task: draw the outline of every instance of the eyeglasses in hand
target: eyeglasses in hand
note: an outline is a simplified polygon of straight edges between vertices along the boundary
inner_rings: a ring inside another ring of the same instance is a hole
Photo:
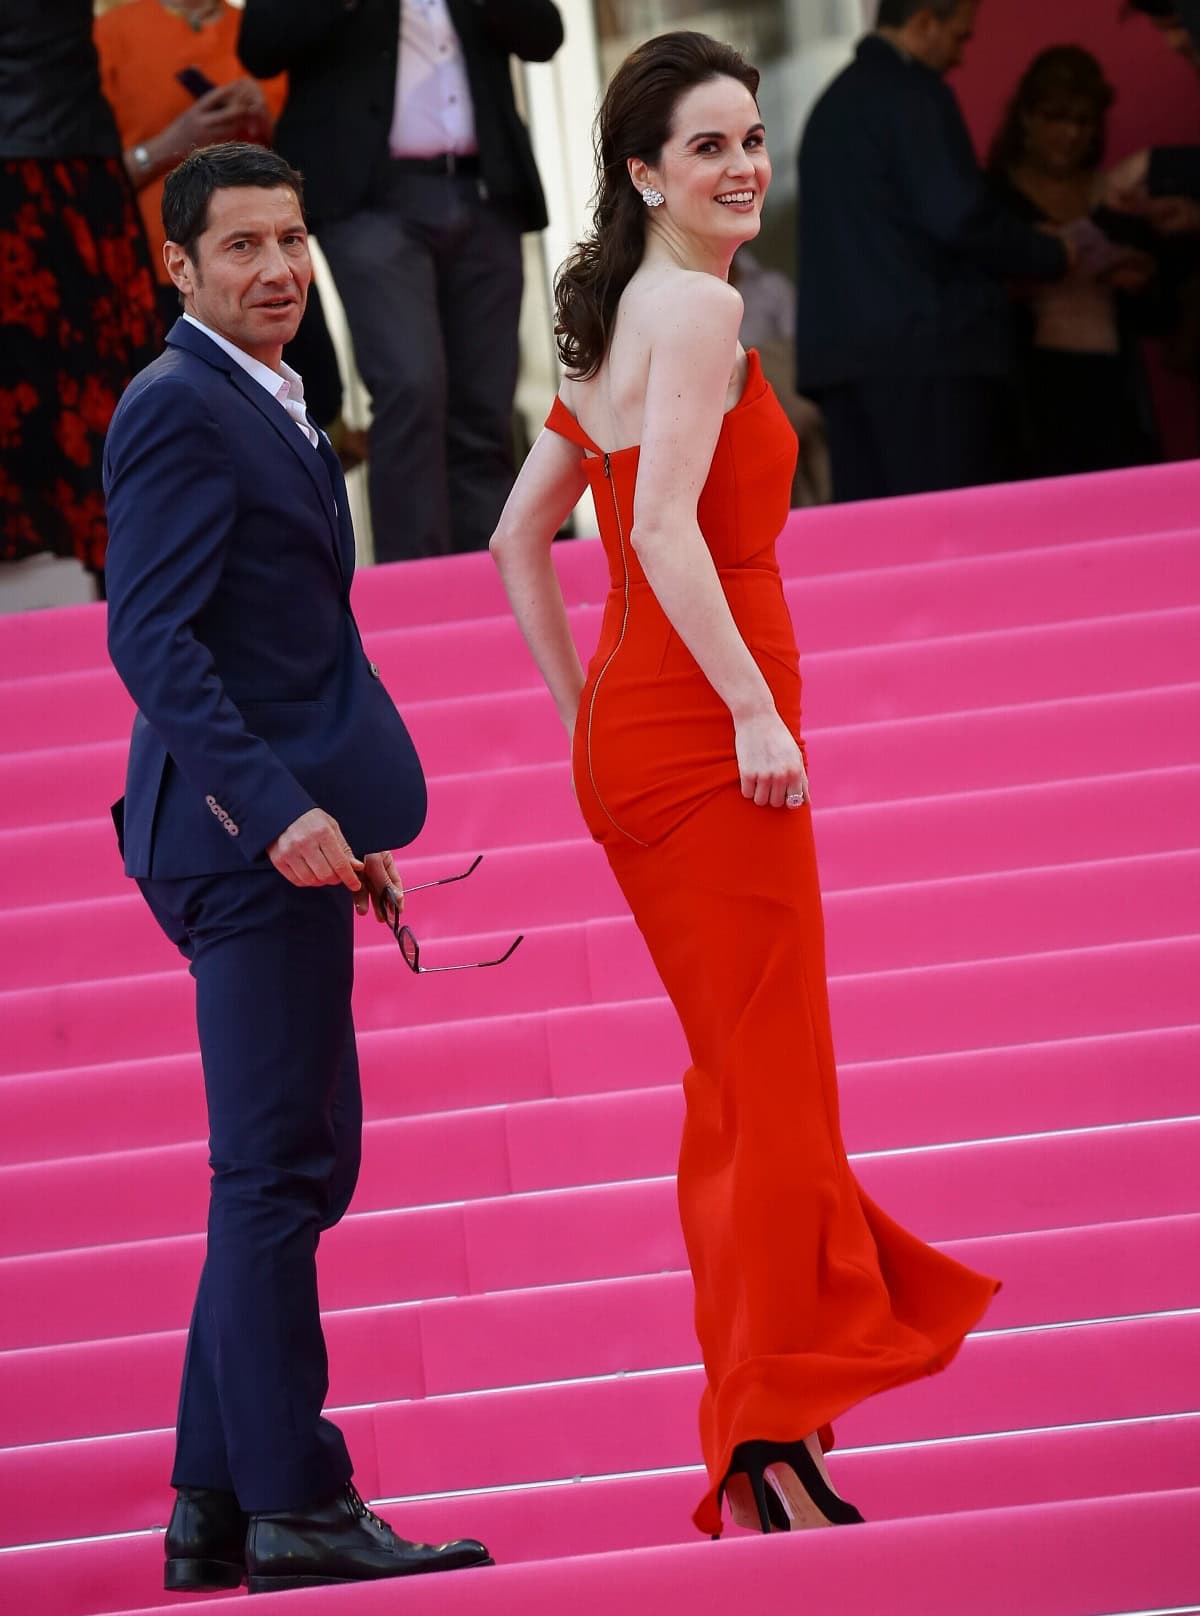
[[[518,935],[502,955],[494,959],[456,964],[427,966],[420,963],[420,944],[409,927],[401,922],[400,896],[389,886],[382,894],[385,919],[396,938],[404,963],[416,974],[427,974],[489,967],[502,964],[509,959],[523,939],[523,934]],[[483,854],[477,855],[467,870],[459,874],[406,887],[404,897],[418,891],[463,881],[474,872],[482,861]]]

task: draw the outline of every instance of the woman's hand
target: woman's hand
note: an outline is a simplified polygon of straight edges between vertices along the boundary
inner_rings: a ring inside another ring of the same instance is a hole
[[[793,800],[798,796],[802,802],[808,799],[808,783],[803,758],[796,740],[776,712],[743,720],[735,725],[735,744],[742,794],[757,806],[800,806]]]
[[[181,159],[199,146],[224,142],[238,137],[245,127],[248,109],[244,94],[234,83],[214,87],[196,100],[163,130],[158,138],[165,149]]]

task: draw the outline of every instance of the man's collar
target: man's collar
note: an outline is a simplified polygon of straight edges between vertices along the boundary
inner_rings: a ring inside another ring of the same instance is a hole
[[[254,379],[274,395],[278,394],[281,383],[290,380],[280,371],[274,370],[186,311],[181,318],[206,336]]]
[[[888,50],[905,65],[916,66],[925,65],[894,38],[879,29],[864,36],[859,45],[859,50]]]

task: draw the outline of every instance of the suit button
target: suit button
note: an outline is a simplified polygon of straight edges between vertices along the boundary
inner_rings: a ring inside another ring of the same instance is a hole
[[[380,673],[377,665],[373,661],[369,663],[369,672],[372,678],[376,679],[380,679]]]

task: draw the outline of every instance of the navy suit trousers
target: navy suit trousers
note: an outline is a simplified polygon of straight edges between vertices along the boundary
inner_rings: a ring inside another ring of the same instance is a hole
[[[360,1165],[362,1106],[351,1006],[354,901],[345,887],[296,889],[272,868],[192,878],[138,882],[155,917],[188,960],[196,985],[197,1018],[209,1117],[211,1170],[207,1252],[189,1335],[180,1400],[173,1485],[233,1491],[247,1513],[302,1507],[332,1495],[351,1478],[352,1467],[341,1431],[321,1414],[328,1387],[327,1357],[319,1313],[316,1256],[320,1232],[336,1223],[349,1205]]]

